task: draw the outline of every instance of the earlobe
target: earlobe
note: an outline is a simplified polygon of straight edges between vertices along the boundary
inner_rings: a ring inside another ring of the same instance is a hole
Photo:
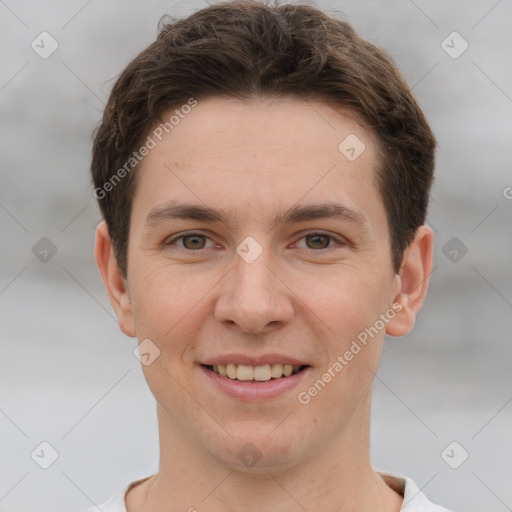
[[[423,304],[428,288],[433,261],[433,233],[429,226],[423,225],[418,228],[414,240],[405,251],[399,275],[399,289],[393,301],[394,304],[400,304],[401,308],[393,319],[387,324],[386,331],[388,335],[400,337],[408,333],[413,329],[417,315]],[[399,310],[396,305],[395,310]]]
[[[106,223],[103,220],[98,226],[96,230],[95,251],[95,259],[104,283],[112,305],[118,319],[119,325],[123,333],[131,337],[135,337],[136,333],[131,300],[127,284],[119,268],[114,252]]]

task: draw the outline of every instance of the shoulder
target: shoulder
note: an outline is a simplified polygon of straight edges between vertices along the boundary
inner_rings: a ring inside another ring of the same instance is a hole
[[[152,475],[139,479],[134,481],[118,489],[113,496],[112,496],[106,501],[100,504],[91,507],[81,512],[98,512],[99,509],[103,512],[127,512],[126,506],[125,497],[128,491],[133,487],[149,479]]]
[[[399,512],[453,512],[439,505],[437,505],[430,501],[410,477],[379,471],[380,475],[386,483],[389,486],[403,496],[403,505]]]
[[[403,496],[403,504],[400,512],[453,512],[443,507],[438,505],[430,501],[411,478],[405,476],[379,471],[380,475],[389,487],[393,489]],[[103,503],[97,506],[94,506],[81,512],[95,512],[99,509],[103,512],[126,512],[125,496],[130,489],[151,477],[152,476],[148,476],[141,479],[136,480],[120,488],[113,496]]]

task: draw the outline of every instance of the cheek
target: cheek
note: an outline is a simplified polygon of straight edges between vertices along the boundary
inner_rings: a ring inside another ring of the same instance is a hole
[[[307,295],[305,287],[302,296],[307,298],[305,302],[310,310],[315,312],[328,328],[342,340],[355,335],[364,328],[374,323],[385,307],[387,295],[386,285],[378,275],[374,275],[369,268],[358,268],[347,265],[340,265],[335,272],[316,282],[314,287],[309,287]]]
[[[364,270],[341,268],[329,280],[318,285],[308,297],[307,307],[316,313],[322,322],[322,344],[328,354],[325,363],[321,369],[329,383],[330,392],[323,393],[323,401],[334,405],[341,402],[349,403],[366,392],[370,385],[378,366],[385,334],[385,324],[379,317],[386,312],[387,290],[389,286],[381,276],[372,273],[369,269]]]
[[[168,323],[170,319],[178,316],[191,307],[205,291],[204,277],[203,279],[187,267],[165,261],[158,261],[148,258],[144,261],[140,261],[137,276],[134,275],[137,310],[141,318],[159,316],[163,311],[167,312],[162,318]]]
[[[177,275],[170,276],[170,272],[146,264],[145,268],[140,266],[144,270],[137,275],[133,288],[133,296],[132,301],[137,331],[138,340],[149,338],[160,346],[164,343],[166,338],[171,336],[173,328],[179,330],[180,326],[179,319],[184,318],[194,303],[194,288],[193,283],[187,283]]]
[[[212,271],[192,271],[190,267],[170,264],[165,262],[154,265],[148,264],[138,267],[144,270],[139,273],[134,284],[134,313],[137,335],[139,342],[149,337],[161,350],[161,364],[171,367],[173,372],[180,371],[177,365],[190,362],[191,354],[194,350],[198,331],[207,324],[212,312],[209,302],[209,293],[213,291],[220,277]]]
[[[135,307],[134,312],[139,343],[148,338],[158,349],[158,355],[150,365],[141,365],[145,379],[157,402],[163,405],[167,412],[186,408],[193,411],[196,406],[183,391],[183,385],[188,388],[190,365],[193,360],[191,356],[197,335],[198,325],[203,324],[205,311],[200,299],[204,296],[204,278],[202,287],[199,279],[192,273],[186,277],[176,267],[167,264],[153,267],[146,265],[145,270],[139,273],[135,287]],[[177,422],[178,417],[171,413]]]

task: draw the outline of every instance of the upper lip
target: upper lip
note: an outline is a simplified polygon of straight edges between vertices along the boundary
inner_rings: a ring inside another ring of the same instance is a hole
[[[252,366],[259,366],[277,364],[300,366],[308,365],[308,363],[286,355],[272,354],[265,354],[257,356],[256,355],[238,354],[231,354],[227,355],[222,355],[207,359],[200,363],[209,366],[215,366],[221,364],[242,364]]]

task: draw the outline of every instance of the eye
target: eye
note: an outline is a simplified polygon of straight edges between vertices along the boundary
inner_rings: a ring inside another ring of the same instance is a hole
[[[304,236],[299,240],[305,240],[306,244],[305,248],[310,249],[316,250],[321,249],[326,249],[332,247],[329,243],[333,241],[337,243],[342,246],[348,245],[342,238],[330,234],[319,232],[314,232],[316,233],[311,233]]]
[[[207,247],[208,241],[213,242],[210,238],[203,234],[199,233],[186,233],[175,237],[166,239],[163,244],[165,247],[174,246],[189,251],[197,251],[212,247],[212,245]],[[331,234],[320,232],[314,232],[306,235],[299,239],[299,242],[304,240],[306,245],[301,246],[297,243],[297,247],[304,249],[318,250],[331,248],[333,245],[346,246],[347,242],[340,237],[335,236]]]
[[[180,248],[192,251],[204,249],[206,245],[206,241],[209,240],[211,241],[207,236],[199,233],[190,233],[188,234],[183,234],[174,238],[168,239],[164,242],[164,246],[169,246],[176,245]],[[175,243],[180,240],[182,241],[179,245]]]

